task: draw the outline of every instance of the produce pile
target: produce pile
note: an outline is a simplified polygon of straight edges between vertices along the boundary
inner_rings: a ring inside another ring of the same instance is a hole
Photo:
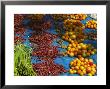
[[[91,76],[95,75],[96,71],[96,64],[94,64],[92,59],[91,59],[80,57],[81,58],[76,58],[72,61],[70,63],[70,67],[71,67],[69,71],[72,75],[73,74],[77,73],[82,76],[84,75],[88,75]]]
[[[68,76],[93,76],[97,75],[97,57],[96,59],[97,53],[97,21],[96,17],[94,18],[93,19],[93,15],[87,14],[15,14],[14,17],[14,55],[15,53],[14,60],[14,75],[17,76]]]
[[[15,48],[14,51],[14,75],[17,76],[17,75],[20,76],[34,76],[37,74],[33,71],[32,67],[31,60],[30,61],[31,55],[30,54],[32,50],[33,49],[29,48],[22,44],[18,44],[20,45],[17,45],[13,48]]]

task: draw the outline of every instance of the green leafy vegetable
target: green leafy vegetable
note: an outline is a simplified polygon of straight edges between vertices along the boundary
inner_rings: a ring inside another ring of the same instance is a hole
[[[15,46],[14,49],[14,75],[17,76],[35,76],[36,74],[33,69],[32,66],[31,62],[31,58],[30,53],[31,55],[32,49],[28,47],[27,47],[23,44],[19,44]]]

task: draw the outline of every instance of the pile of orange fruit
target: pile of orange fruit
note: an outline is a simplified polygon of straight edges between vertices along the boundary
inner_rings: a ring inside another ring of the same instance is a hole
[[[71,14],[70,17],[72,19],[78,20],[82,20],[86,19],[87,15],[85,14]]]
[[[33,20],[42,20],[44,16],[43,14],[29,14],[27,17]]]
[[[63,39],[69,42],[70,43],[79,42],[83,42],[84,40],[85,38],[86,40],[86,35],[84,35],[84,33],[77,31],[78,32],[74,31],[66,31],[64,35],[63,33],[62,39]]]
[[[52,16],[55,21],[61,21],[67,19],[68,19],[68,14],[53,14]]]
[[[83,30],[85,28],[84,24],[81,23],[80,20],[69,19],[65,19],[67,20],[64,20],[64,28],[68,31],[72,29],[73,31],[75,28],[79,28]]]
[[[75,57],[73,56],[80,57],[85,57],[83,58],[88,57],[91,55],[95,54],[97,51],[91,44],[87,44],[74,42],[75,43],[70,44],[72,43],[70,43],[67,48],[67,54],[71,57]]]
[[[81,57],[79,58],[80,59],[76,58],[70,62],[70,68],[69,73],[72,74],[79,74],[81,76],[86,75],[90,76],[94,76],[96,73],[96,63],[95,65],[92,59],[90,59]]]
[[[88,28],[93,29],[97,29],[97,24],[95,20],[90,20],[86,23],[85,27]]]

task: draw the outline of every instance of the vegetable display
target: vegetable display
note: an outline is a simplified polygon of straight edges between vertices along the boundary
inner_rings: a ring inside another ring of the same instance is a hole
[[[14,14],[14,75],[17,76],[68,76],[96,76],[97,74],[97,15],[95,14]]]

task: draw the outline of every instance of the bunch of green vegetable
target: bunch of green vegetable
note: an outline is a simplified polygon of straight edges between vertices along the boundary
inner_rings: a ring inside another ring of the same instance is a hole
[[[31,62],[31,58],[30,53],[31,55],[32,49],[28,47],[27,47],[23,44],[17,44],[19,45],[15,45],[14,50],[14,75],[17,76],[35,76],[36,74],[33,69],[32,66]]]

